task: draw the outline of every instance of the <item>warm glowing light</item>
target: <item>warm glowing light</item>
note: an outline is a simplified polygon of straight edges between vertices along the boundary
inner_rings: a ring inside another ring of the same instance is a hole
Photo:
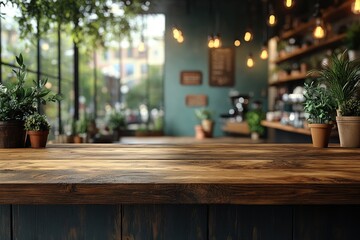
[[[184,42],[184,38],[183,35],[180,35],[177,39],[177,40],[179,43],[183,43]]]
[[[318,18],[317,20],[316,18],[316,26],[313,32],[313,34],[314,38],[319,39],[321,39],[325,37],[326,33],[326,31],[322,23],[322,20]]]
[[[247,42],[251,41],[253,36],[252,37],[252,33],[249,31],[247,31],[244,36],[244,40]]]
[[[252,68],[254,65],[254,61],[251,55],[249,55],[247,59],[247,67]]]
[[[178,39],[181,34],[181,31],[176,28],[173,28],[173,35],[174,39]]]
[[[294,3],[294,1],[292,0],[286,0],[284,1],[285,7],[289,8],[293,7]]]
[[[47,82],[45,85],[45,86],[47,89],[51,89],[52,85],[50,82]]]
[[[138,51],[140,52],[144,52],[145,50],[145,45],[143,41],[141,41],[138,47]]]
[[[240,40],[236,39],[234,42],[234,45],[237,47],[239,47],[241,43]]]
[[[260,54],[260,58],[264,60],[266,60],[268,57],[268,51],[266,47],[263,47]]]
[[[213,44],[214,48],[218,48],[221,47],[221,39],[217,36],[215,36],[213,40]]]
[[[277,20],[275,15],[274,14],[270,14],[272,15],[269,15],[268,21],[268,25],[273,26],[276,24]]]
[[[208,45],[209,48],[214,48],[214,42],[213,38],[209,38]]]
[[[351,9],[354,14],[360,14],[360,0],[354,0],[354,2],[352,4]]]

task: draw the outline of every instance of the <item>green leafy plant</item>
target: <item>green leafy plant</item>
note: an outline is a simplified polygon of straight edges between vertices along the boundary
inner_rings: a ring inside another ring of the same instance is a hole
[[[348,58],[347,51],[344,51],[339,57],[334,54],[331,57],[328,64],[323,66],[323,69],[319,70],[313,70],[308,73],[318,75],[320,80],[325,84],[331,96],[334,100],[336,105],[336,109],[341,112],[345,102],[354,97],[359,90],[360,86],[360,73],[359,75],[360,67],[360,61],[356,60],[350,61]]]
[[[246,120],[248,124],[250,132],[255,132],[260,134],[261,135],[264,133],[265,129],[261,124],[261,121],[265,119],[265,113],[260,109],[255,109],[246,113]]]
[[[195,110],[195,114],[196,118],[200,121],[205,120],[212,120],[212,112],[209,110],[205,108],[201,108],[203,109],[197,109]]]
[[[16,76],[16,82],[11,82],[5,85],[0,84],[0,121],[25,120],[26,116],[30,115],[36,112],[38,107],[38,103],[43,104],[50,102],[61,101],[61,96],[57,94],[52,94],[50,90],[45,87],[48,79],[41,80],[37,82],[33,80],[33,86],[26,85],[27,72],[26,67],[24,63],[21,53],[19,56],[16,56],[16,61],[19,66],[19,69],[12,69]]]
[[[115,131],[114,130],[124,129],[126,127],[125,116],[123,112],[116,111],[112,111],[110,115],[109,116],[108,122],[108,126],[111,130]]]
[[[37,113],[36,113],[26,117],[26,119],[24,125],[25,130],[30,131],[46,131],[50,129],[50,125],[45,115],[41,115]]]
[[[360,48],[360,24],[356,22],[355,21],[349,28],[346,33],[345,42],[349,50],[359,50]]]
[[[305,90],[304,95],[305,100],[304,104],[304,108],[305,112],[309,114],[308,121],[311,123],[321,124],[332,123],[335,113],[335,104],[331,96],[327,90],[323,87],[318,84],[314,84],[314,81],[309,84],[305,83],[304,86]]]
[[[76,134],[83,134],[87,132],[87,123],[86,119],[80,119],[76,121]]]
[[[344,116],[360,116],[360,99],[353,98],[345,102],[341,109],[341,115]]]

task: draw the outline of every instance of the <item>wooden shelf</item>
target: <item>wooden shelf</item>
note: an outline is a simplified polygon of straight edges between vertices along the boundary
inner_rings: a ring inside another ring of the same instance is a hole
[[[333,37],[327,39],[323,41],[318,44],[313,45],[306,48],[299,49],[294,51],[294,52],[287,54],[284,56],[277,58],[274,62],[274,63],[279,64],[283,62],[303,56],[323,49],[340,43],[345,37],[345,34],[340,34],[342,35],[337,35]]]
[[[265,127],[277,129],[289,132],[297,133],[307,135],[311,135],[310,130],[311,129],[300,128],[296,128],[292,126],[288,125],[284,125],[279,122],[262,121],[261,124]]]
[[[310,77],[306,75],[308,74],[306,74],[300,73],[302,74],[291,75],[285,76],[287,77],[280,78],[276,81],[270,82],[269,83],[270,86],[274,86],[289,82],[303,80],[307,78],[309,78]]]
[[[350,12],[351,5],[352,1],[349,0],[337,7],[331,6],[324,11],[323,12],[323,19],[326,21],[334,21],[335,19],[339,19],[343,17]],[[281,34],[280,39],[282,40],[290,38],[303,33],[307,31],[315,26],[315,19],[311,19],[311,20],[305,23],[300,24],[294,29],[289,30]]]

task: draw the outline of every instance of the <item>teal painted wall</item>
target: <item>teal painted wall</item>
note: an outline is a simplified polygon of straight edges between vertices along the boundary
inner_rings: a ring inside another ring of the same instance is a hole
[[[267,61],[261,60],[259,56],[261,47],[263,42],[263,30],[264,26],[261,20],[262,14],[261,6],[257,6],[254,12],[252,23],[255,35],[253,41],[249,43],[242,42],[241,46],[235,49],[236,54],[235,59],[235,87],[210,87],[208,81],[208,58],[209,50],[207,47],[207,36],[216,30],[214,24],[216,18],[209,18],[209,7],[203,3],[196,1],[191,5],[190,10],[180,9],[173,10],[166,13],[165,59],[164,85],[165,93],[164,97],[165,107],[165,131],[166,135],[180,136],[194,136],[194,127],[197,123],[194,113],[194,108],[187,107],[185,104],[185,96],[188,94],[208,94],[208,108],[214,112],[216,122],[214,136],[220,136],[225,135],[221,130],[220,114],[227,113],[231,106],[228,96],[230,89],[238,90],[242,94],[249,94],[253,95],[252,100],[262,100],[264,108],[267,104]],[[233,1],[233,4],[222,4],[218,3],[215,7],[218,18],[218,28],[223,40],[223,47],[233,47],[233,41],[236,35],[243,36],[246,28],[248,26],[250,10],[246,8],[246,1]],[[203,76],[203,81],[202,85],[196,86],[184,86],[180,84],[180,72],[185,70],[198,70],[202,72]],[[172,36],[172,27],[175,25],[182,30],[185,40],[181,45]],[[246,68],[246,58],[250,51],[254,54],[255,66],[251,69]]]

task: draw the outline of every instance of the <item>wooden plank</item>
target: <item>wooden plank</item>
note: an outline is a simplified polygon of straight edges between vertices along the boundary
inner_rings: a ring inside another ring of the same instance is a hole
[[[11,240],[11,206],[9,205],[0,205],[0,239],[3,240]]]
[[[198,240],[207,239],[207,207],[198,205],[124,205],[123,226],[123,240],[144,239],[164,239],[179,240],[188,239]]]
[[[360,213],[360,205],[355,206],[296,206],[294,213],[294,240],[307,239],[325,239],[329,240],[348,239],[359,239]]]
[[[40,205],[14,205],[14,239],[35,239],[39,240],[60,239],[69,240],[82,239],[97,240],[95,239],[114,240],[121,240],[121,213],[120,206],[106,205]]]
[[[233,205],[212,205],[209,209],[209,239],[246,239],[269,240],[275,239],[280,240],[285,240],[292,239],[292,207],[288,206],[253,206],[249,205],[245,206]]]
[[[85,144],[76,148],[71,145],[55,146],[40,150],[28,149],[0,149],[0,204],[44,204],[51,203],[82,204],[157,203],[201,203],[268,204],[360,204],[360,149],[341,148],[334,144],[327,149],[314,148],[309,144],[220,144],[164,145],[91,145]]]

